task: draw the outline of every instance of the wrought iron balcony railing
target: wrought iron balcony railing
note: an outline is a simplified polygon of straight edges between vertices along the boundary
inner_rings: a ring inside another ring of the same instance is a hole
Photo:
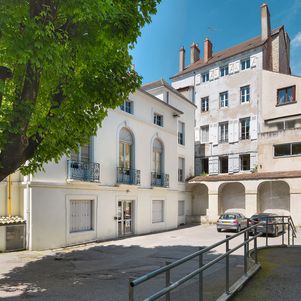
[[[117,167],[117,183],[123,184],[134,185],[140,185],[140,170],[124,168],[122,167]]]
[[[70,160],[68,160],[67,163],[67,176],[69,180],[75,180],[93,182],[100,182],[100,165],[99,163],[87,162],[82,162]]]
[[[151,175],[151,186],[164,187],[169,187],[169,174],[160,173],[152,172]]]

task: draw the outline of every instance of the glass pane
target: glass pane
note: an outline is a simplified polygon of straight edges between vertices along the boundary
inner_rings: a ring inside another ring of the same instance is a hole
[[[124,159],[124,145],[123,143],[119,143],[119,167],[123,168],[125,166],[123,165]]]
[[[125,163],[124,161],[125,168],[130,169],[131,155],[131,146],[129,144],[125,144]]]
[[[290,144],[284,144],[280,145],[275,145],[274,148],[274,155],[277,156],[286,156],[290,155]]]
[[[81,161],[84,162],[89,162],[89,144],[88,144],[81,146]]]
[[[301,154],[301,143],[296,143],[292,144],[292,154],[295,155]]]
[[[284,104],[285,102],[285,98],[286,92],[285,94],[285,89],[281,89],[283,90],[279,90],[278,93],[278,103],[280,104]]]
[[[292,102],[293,100],[293,87],[289,87],[291,88],[287,88],[287,102]]]

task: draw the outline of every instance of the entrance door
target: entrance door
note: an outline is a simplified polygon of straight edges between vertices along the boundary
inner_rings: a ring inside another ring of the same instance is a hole
[[[122,236],[131,235],[133,232],[133,201],[123,200],[125,201],[118,201],[118,236]]]

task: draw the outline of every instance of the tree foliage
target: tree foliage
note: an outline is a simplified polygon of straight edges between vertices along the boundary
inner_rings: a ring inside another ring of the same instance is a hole
[[[156,13],[156,7],[160,0],[0,0],[0,181],[19,168],[25,174],[32,173],[42,168],[43,163],[53,160],[57,162],[64,154],[68,154],[80,144],[86,143],[91,135],[95,134],[98,126],[106,115],[108,108],[114,108],[127,98],[139,85],[142,79],[130,68],[132,59],[129,53],[140,33],[142,26],[151,21],[151,15]]]

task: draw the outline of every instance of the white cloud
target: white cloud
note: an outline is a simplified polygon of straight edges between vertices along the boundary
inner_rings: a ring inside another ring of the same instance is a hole
[[[291,46],[295,48],[300,47],[301,45],[301,32],[298,32],[292,40],[291,42]]]

